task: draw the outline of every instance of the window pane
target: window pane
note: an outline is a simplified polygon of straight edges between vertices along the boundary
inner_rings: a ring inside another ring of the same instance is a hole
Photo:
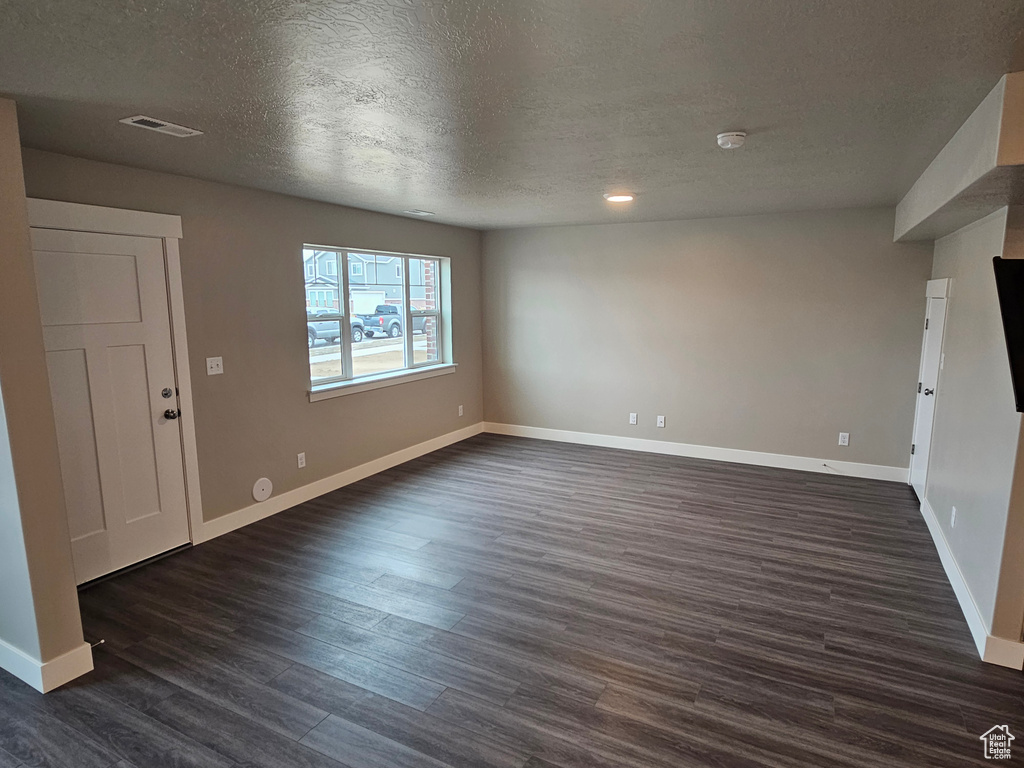
[[[440,361],[439,344],[439,318],[435,316],[414,316],[412,321],[414,330],[413,347],[414,364],[420,364]]]
[[[353,339],[352,356],[353,378],[405,368],[403,332],[404,318],[402,306],[404,292],[400,266],[402,258],[367,254],[349,253],[349,310],[352,314]]]
[[[342,323],[340,319],[342,311],[337,276],[337,252],[306,248],[302,250],[306,281],[305,289],[306,297],[307,329],[311,378],[313,383],[324,379],[340,377],[343,373],[342,352],[340,341]]]
[[[309,342],[309,355],[311,378],[313,383],[324,379],[341,377],[343,371],[340,339],[341,335],[341,322],[337,320],[322,320],[316,315],[309,315],[307,319],[307,330]]]
[[[439,261],[432,259],[411,258],[409,262],[410,290],[410,298],[413,311],[440,311],[440,295],[439,290],[440,278]]]

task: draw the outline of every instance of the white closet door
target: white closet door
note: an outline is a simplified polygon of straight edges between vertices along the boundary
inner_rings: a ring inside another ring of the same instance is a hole
[[[162,240],[152,238],[32,229],[32,240],[44,337],[77,581],[81,583],[189,542],[181,437],[179,427]]]

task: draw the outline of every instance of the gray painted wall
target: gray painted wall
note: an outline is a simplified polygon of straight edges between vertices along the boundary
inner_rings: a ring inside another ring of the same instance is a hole
[[[0,639],[37,662],[47,662],[82,645],[83,641],[60,472],[55,425],[50,399],[34,271],[31,255],[15,103],[0,98],[0,261],[4,268],[0,283],[0,505]]]
[[[23,531],[11,448],[2,396],[0,391],[0,640],[40,661],[40,648]]]
[[[944,362],[939,381],[926,495],[981,614],[992,630],[1022,420],[1016,411],[991,259],[1003,253],[1008,212],[1005,208],[935,242],[934,278],[951,278],[943,346]],[[1003,634],[1019,640],[1020,612],[1013,619],[1017,629]],[[957,506],[956,528],[951,527],[951,507]]]
[[[482,386],[480,326],[480,236],[478,232],[247,189],[25,149],[25,173],[28,196],[182,215],[184,237],[180,245],[184,298],[194,399],[204,518],[210,520],[253,504],[251,487],[264,474],[273,481],[276,495],[482,420]],[[308,402],[308,369],[304,277],[301,250],[304,242],[452,257],[455,374],[313,403]],[[224,356],[224,375],[205,376],[207,356]],[[307,468],[297,469],[296,453],[306,451]],[[466,408],[464,417],[457,416],[460,403]]]
[[[892,208],[657,223],[542,228],[489,232],[484,239],[484,326],[485,414],[487,421],[902,467],[908,466],[924,309],[925,283],[931,272],[932,245],[892,243]],[[839,431],[851,432],[850,447],[837,447]],[[640,412],[640,426],[628,426],[628,412]],[[665,429],[654,427],[658,413],[668,417]]]

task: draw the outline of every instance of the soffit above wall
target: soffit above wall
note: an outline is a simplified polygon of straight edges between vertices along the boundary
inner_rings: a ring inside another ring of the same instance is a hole
[[[899,241],[936,240],[1005,206],[1024,202],[1024,72],[1006,75],[985,98],[928,167],[896,208],[895,239]]]
[[[248,2],[8,0],[0,11],[0,91],[18,100],[25,145],[62,153],[210,179],[387,212],[418,208],[436,212],[439,221],[481,228],[675,218],[895,204],[1005,71],[1020,63],[1024,5],[1017,0],[874,0],[856,3],[794,3],[789,0],[664,0],[630,4],[615,0],[256,0]],[[119,125],[117,119],[143,113],[205,131],[202,137],[177,139]],[[725,153],[715,145],[715,134],[737,128],[751,133],[744,149]],[[600,199],[603,192],[622,188],[639,193],[634,205],[616,210]]]

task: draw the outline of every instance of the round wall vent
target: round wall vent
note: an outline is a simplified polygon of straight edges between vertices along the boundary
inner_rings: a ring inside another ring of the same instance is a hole
[[[267,500],[272,495],[273,487],[271,480],[267,478],[261,478],[254,483],[252,494],[254,499],[259,502]]]

